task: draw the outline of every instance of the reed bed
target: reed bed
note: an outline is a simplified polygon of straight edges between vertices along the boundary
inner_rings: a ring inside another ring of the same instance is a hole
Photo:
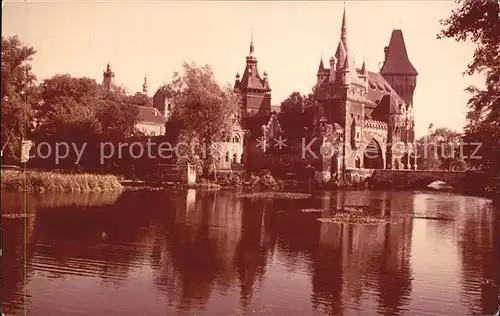
[[[2,171],[1,178],[1,190],[12,192],[35,192],[39,193],[48,192],[52,193],[73,192],[117,192],[122,190],[122,186],[118,178],[113,175],[87,174],[65,174],[52,172],[32,171],[21,172],[15,171]]]

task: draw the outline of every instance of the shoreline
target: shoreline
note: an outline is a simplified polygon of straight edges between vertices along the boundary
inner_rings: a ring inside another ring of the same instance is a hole
[[[449,194],[462,195],[489,199],[500,202],[500,199],[494,194],[481,194],[462,191],[454,189],[442,189],[428,188],[424,189],[389,187],[384,186],[378,187],[368,187],[347,185],[332,187],[318,187],[306,188],[302,187],[288,188],[284,188],[279,190],[253,189],[248,183],[239,187],[233,186],[227,186],[211,183],[198,183],[194,185],[188,185],[177,182],[169,182],[161,184],[154,184],[141,181],[126,180],[120,182],[123,187],[123,192],[141,192],[164,191],[172,190],[177,191],[181,191],[189,189],[194,189],[202,191],[218,191],[245,192],[249,192],[265,194],[270,193],[304,193],[325,192],[341,190],[362,191],[383,191],[406,192],[423,192]]]
[[[117,175],[103,174],[93,174],[63,173],[47,171],[29,171],[21,172],[17,170],[2,170],[1,191],[16,193],[93,193],[138,192],[195,189],[203,191],[232,191],[237,192],[241,191],[252,192],[293,192],[308,193],[340,190],[381,191],[417,191],[447,193],[487,198],[498,201],[499,199],[496,194],[484,191],[470,191],[451,188],[442,189],[429,187],[424,188],[408,187],[398,187],[388,184],[372,185],[368,186],[360,183],[330,183],[318,185],[308,181],[293,180],[269,179],[259,178],[244,182],[226,182],[222,184],[201,179],[195,185],[190,185],[179,182],[155,182],[140,180],[121,180]]]

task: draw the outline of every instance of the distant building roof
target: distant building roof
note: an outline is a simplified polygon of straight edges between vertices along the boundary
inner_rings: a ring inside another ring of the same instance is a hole
[[[138,118],[138,122],[144,122],[162,125],[166,123],[166,118],[161,114],[159,110],[153,107],[137,106],[136,107],[138,108],[139,112]]]

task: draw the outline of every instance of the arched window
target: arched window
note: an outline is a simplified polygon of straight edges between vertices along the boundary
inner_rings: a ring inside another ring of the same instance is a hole
[[[233,155],[232,163],[237,163],[237,157],[236,153],[234,154]]]
[[[229,152],[226,152],[225,161],[228,162],[229,162]]]

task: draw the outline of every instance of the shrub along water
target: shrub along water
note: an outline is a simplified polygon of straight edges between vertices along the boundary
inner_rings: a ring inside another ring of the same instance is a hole
[[[123,190],[118,178],[113,175],[87,174],[67,174],[50,172],[30,171],[23,172],[13,171],[4,171],[1,177],[1,190],[15,192],[114,192]]]

